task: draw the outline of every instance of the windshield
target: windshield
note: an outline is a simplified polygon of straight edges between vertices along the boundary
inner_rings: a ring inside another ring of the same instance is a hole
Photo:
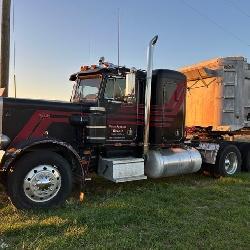
[[[78,80],[73,89],[73,91],[71,101],[74,102],[92,101],[96,101],[98,96],[99,88],[101,81],[101,77],[99,76],[95,76],[95,78],[83,79],[78,79]]]

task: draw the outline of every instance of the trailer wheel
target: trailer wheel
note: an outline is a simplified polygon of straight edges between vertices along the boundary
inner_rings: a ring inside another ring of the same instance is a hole
[[[27,153],[16,162],[9,174],[8,179],[8,193],[13,205],[20,209],[49,208],[54,206],[58,206],[64,203],[71,191],[72,187],[72,175],[69,163],[61,156],[56,153],[48,151],[37,151],[35,152]]]
[[[240,172],[241,168],[241,164],[242,160],[241,158],[241,154],[239,150],[236,146],[232,145],[225,145],[218,153],[216,162],[215,167],[215,175],[216,177],[221,176],[231,176],[238,172]]]

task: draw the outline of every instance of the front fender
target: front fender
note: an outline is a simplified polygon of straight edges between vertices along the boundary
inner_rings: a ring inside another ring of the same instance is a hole
[[[75,149],[69,144],[65,142],[47,138],[47,139],[40,140],[29,142],[23,143],[17,147],[15,148],[10,148],[5,151],[5,153],[2,158],[1,163],[1,171],[7,171],[16,160],[20,158],[22,154],[26,152],[35,150],[53,148],[59,147],[66,150],[74,157],[77,163],[81,168],[81,158]]]

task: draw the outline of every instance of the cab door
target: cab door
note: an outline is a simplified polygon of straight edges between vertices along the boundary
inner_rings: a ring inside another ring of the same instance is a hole
[[[104,99],[106,108],[107,118],[107,142],[111,142],[116,143],[116,142],[125,143],[130,143],[136,141],[137,136],[138,118],[138,107],[135,95],[135,76],[132,76],[129,72],[126,77],[114,76],[106,78],[106,85],[104,93]]]

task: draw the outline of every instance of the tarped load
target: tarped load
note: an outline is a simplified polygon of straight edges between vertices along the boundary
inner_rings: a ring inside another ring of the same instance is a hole
[[[211,126],[214,131],[232,131],[240,129],[244,127],[250,127],[250,66],[244,57],[225,57],[206,61],[179,69],[179,71],[185,74],[188,82],[187,87],[188,89],[186,97],[186,126],[189,127],[197,126],[204,127],[209,127]]]

